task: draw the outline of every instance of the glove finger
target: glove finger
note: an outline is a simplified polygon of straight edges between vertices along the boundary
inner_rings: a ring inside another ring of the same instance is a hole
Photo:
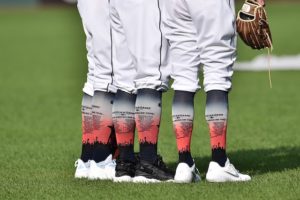
[[[254,34],[249,34],[249,37],[251,41],[250,45],[252,48],[253,49],[259,49],[259,45],[258,44],[255,40],[255,36],[252,35]]]
[[[253,46],[251,44],[251,40],[249,36],[250,32],[248,31],[250,31],[249,27],[249,23],[243,23],[243,30],[242,28],[243,32],[243,35],[246,42],[244,42],[250,46]]]
[[[272,43],[272,39],[269,34],[268,31],[269,30],[264,30],[265,34],[264,46],[270,48],[272,48],[273,44]]]
[[[271,48],[272,46],[272,39],[271,34],[268,23],[263,19],[261,20],[260,21],[260,31],[259,29],[261,39],[263,43],[264,47],[266,47]]]
[[[268,34],[270,41],[273,42],[271,32],[268,24],[267,23],[267,28],[265,29],[267,34]]]
[[[249,45],[249,44],[246,38],[247,37],[246,34],[245,27],[244,29],[245,23],[238,19],[237,22],[237,31],[241,39],[245,44]]]
[[[259,49],[260,47],[258,38],[255,31],[255,28],[252,22],[251,25],[249,22],[249,30],[250,28],[249,34],[250,40],[252,44],[251,47],[255,49]]]

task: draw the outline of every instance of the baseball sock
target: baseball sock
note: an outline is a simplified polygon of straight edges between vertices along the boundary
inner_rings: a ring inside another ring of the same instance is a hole
[[[111,140],[110,141],[112,132],[113,133],[112,110],[112,108],[114,95],[115,94],[106,92],[96,91],[93,98],[92,104],[93,126],[93,134],[95,138],[94,148],[93,155],[93,159],[95,162],[99,162],[105,160],[109,155],[113,153],[112,151]]]
[[[119,155],[119,150],[117,146],[116,135],[114,127],[113,126],[112,132],[110,136],[110,137],[109,141],[110,139],[111,152],[113,156],[113,159],[116,159]]]
[[[226,150],[226,137],[227,127],[228,105],[228,92],[224,91],[217,90],[214,90],[207,92],[206,107],[205,115],[209,128],[212,153],[212,161],[217,162],[220,166],[224,167],[227,159]]]
[[[86,162],[91,159],[92,159],[93,153],[93,142],[94,144],[93,129],[92,110],[92,99],[93,97],[88,95],[84,93],[83,96],[81,112],[82,112],[82,146],[81,161],[82,159],[85,163]]]
[[[134,94],[130,94],[120,90],[118,90],[115,96],[115,98],[113,106],[113,123],[115,128],[118,150],[119,148],[119,156],[120,160],[135,161],[134,150],[134,142],[135,124],[135,120],[134,116],[135,108],[136,95]]]
[[[191,155],[190,148],[192,133],[193,128],[194,108],[194,97],[195,93],[191,92],[181,91],[175,91],[172,108],[173,127],[175,132],[177,144],[177,146],[179,154],[179,162],[187,163],[190,167],[192,167],[194,163],[193,159]]]
[[[137,96],[135,108],[135,118],[136,124],[138,131],[138,136],[140,148],[140,154],[139,152],[140,159],[145,160],[150,162],[154,162],[157,157],[157,145],[159,129],[161,117],[161,104],[162,92],[154,89],[138,89]]]

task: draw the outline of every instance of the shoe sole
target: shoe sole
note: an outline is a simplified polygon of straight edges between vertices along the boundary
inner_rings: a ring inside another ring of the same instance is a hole
[[[99,174],[98,172],[95,176],[95,174],[91,175],[89,174],[87,178],[89,180],[113,180],[115,177],[111,175],[106,174],[108,173],[101,175],[97,175]]]
[[[108,169],[94,168],[90,168],[90,170],[89,170],[87,178],[90,180],[113,180],[114,176],[114,172],[112,176],[112,172]]]
[[[155,179],[150,179],[143,176],[137,176],[133,178],[133,182],[136,183],[147,183],[145,184],[150,183],[159,183],[162,181]]]
[[[244,182],[251,181],[251,177],[250,179],[240,179],[236,178],[224,177],[220,178],[216,177],[207,177],[206,175],[206,180],[209,182],[214,183],[218,183],[233,182]]]
[[[113,178],[113,182],[119,183],[124,182],[132,182],[132,180],[133,178],[129,176],[123,176],[119,177],[115,177]]]
[[[103,176],[93,175],[89,175],[88,178],[88,180],[112,180],[108,178],[109,177]]]
[[[174,180],[175,183],[191,183],[193,182],[193,178],[192,175],[185,173],[182,175],[181,173],[180,176],[177,176],[177,174],[175,175]]]
[[[201,180],[200,176],[196,176],[198,177],[194,177],[190,180],[182,180],[184,179],[178,180],[177,178],[177,181],[175,177],[173,182],[175,183],[184,184],[193,183],[197,183],[201,181]]]
[[[79,179],[83,179],[88,178],[88,173],[86,172],[84,173],[75,173],[74,178]]]
[[[76,179],[84,179],[88,178],[88,176],[84,176],[76,175],[73,177]]]
[[[193,183],[191,182],[193,181],[188,180],[174,180],[174,183],[183,184]]]

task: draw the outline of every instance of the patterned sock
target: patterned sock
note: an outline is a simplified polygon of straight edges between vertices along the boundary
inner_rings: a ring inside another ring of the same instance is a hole
[[[212,161],[217,162],[220,166],[224,167],[227,159],[226,150],[226,136],[227,128],[228,106],[228,92],[224,91],[215,90],[207,92],[206,109],[205,114],[206,118],[209,128],[212,153]]]
[[[193,129],[194,107],[194,97],[195,93],[183,91],[175,91],[174,97],[173,100],[172,110],[173,126],[176,137],[178,151],[179,153],[179,162],[183,162],[188,164],[191,167],[194,163],[193,159],[191,155],[190,148],[192,133]]]
[[[136,95],[134,94],[130,94],[120,90],[118,90],[115,96],[115,98],[113,106],[113,123],[115,128],[117,143],[120,155],[119,156],[121,160],[124,160],[135,161],[134,150],[134,140],[135,124],[135,120],[134,116],[135,108]]]
[[[104,160],[111,154],[112,154],[111,142],[110,138],[113,131],[112,112],[112,108],[114,96],[114,95],[115,94],[106,92],[96,91],[94,95],[92,103],[93,125],[93,134],[95,138],[93,157],[94,162],[99,162]]]
[[[88,95],[84,93],[83,95],[82,106],[82,110],[81,108],[82,114],[82,147],[81,160],[84,160],[82,161],[87,162],[88,160],[92,159],[93,153],[94,140],[93,133],[93,127],[92,108],[92,99],[93,97]]]
[[[112,132],[110,136],[110,142],[111,150],[113,157],[113,159],[116,159],[119,155],[119,150],[117,145],[116,136],[115,130],[113,126]]]
[[[140,159],[145,160],[150,162],[154,162],[157,157],[157,145],[159,129],[161,117],[161,106],[162,92],[151,89],[138,89],[137,96],[135,108],[135,119],[137,128],[140,147]]]

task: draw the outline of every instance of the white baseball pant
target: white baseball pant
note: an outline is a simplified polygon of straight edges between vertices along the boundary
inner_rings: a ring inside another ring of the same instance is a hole
[[[78,9],[82,20],[84,31],[86,35],[86,41],[88,65],[87,81],[84,86],[83,92],[91,96],[93,96],[94,91],[116,92],[116,88],[113,84],[113,77],[112,54],[112,44],[110,20],[109,9],[109,0],[78,0]]]
[[[114,75],[114,84],[120,89],[127,92],[135,93],[137,89],[146,88],[154,89],[163,91],[167,89],[168,85],[170,70],[170,66],[168,63],[168,44],[161,31],[161,13],[163,8],[161,6],[161,0],[111,0],[111,23],[113,31],[114,61],[115,70]],[[129,53],[131,59],[130,61],[127,57]],[[123,48],[127,46],[127,51]]]
[[[205,91],[216,90],[228,91],[231,87],[231,78],[233,74],[233,65],[236,58],[236,42],[235,19],[234,0],[165,0],[166,13],[163,16],[163,28],[166,38],[170,41],[171,47],[171,55],[172,69],[171,76],[174,80],[172,87],[175,90],[194,92],[200,89],[198,75],[200,66],[202,63],[204,78],[203,83]]]

